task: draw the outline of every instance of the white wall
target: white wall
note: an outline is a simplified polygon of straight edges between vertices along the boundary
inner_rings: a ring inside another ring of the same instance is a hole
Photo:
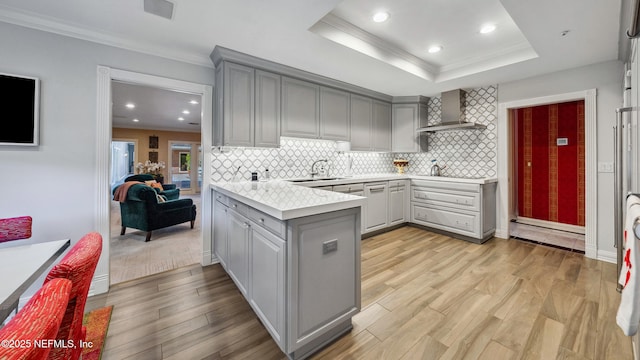
[[[33,216],[33,236],[30,242],[39,242],[56,239],[71,238],[72,246],[83,235],[96,229],[96,187],[95,182],[96,164],[96,74],[98,65],[210,85],[214,83],[214,69],[174,61],[12,25],[0,22],[0,72],[28,75],[41,78],[40,137],[40,146],[33,148],[0,146],[0,217],[27,215]],[[31,293],[42,283],[39,279],[27,293]],[[4,127],[8,124],[9,119],[2,119]]]
[[[613,162],[613,126],[615,122],[615,108],[622,106],[622,97],[624,68],[622,63],[618,61],[611,61],[603,63],[596,64],[506,83],[499,84],[498,89],[499,104],[519,100],[586,90],[597,88],[597,162]],[[615,255],[613,225],[613,173],[598,173],[597,180],[597,197],[598,215],[597,234],[598,258],[606,259],[615,261]]]

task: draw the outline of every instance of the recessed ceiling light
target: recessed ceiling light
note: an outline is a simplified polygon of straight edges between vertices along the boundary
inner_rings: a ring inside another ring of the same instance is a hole
[[[374,22],[378,22],[378,23],[386,21],[389,17],[390,16],[388,12],[384,12],[382,11],[374,14],[372,18]]]
[[[129,109],[131,109],[135,108],[135,104],[131,103],[127,103],[125,106]]]
[[[496,28],[496,26],[492,24],[486,24],[481,27],[480,32],[482,34],[487,34],[493,32]]]
[[[429,53],[435,53],[440,52],[443,48],[443,47],[439,45],[434,45],[436,46],[431,46],[428,50]]]
[[[190,114],[189,110],[183,110],[182,113],[186,115],[186,114]]]
[[[195,100],[191,100],[189,103],[193,105],[197,105],[198,103],[199,102]]]
[[[178,120],[180,121],[184,121],[184,118],[183,117],[179,117]]]
[[[135,122],[139,122],[139,119],[135,118],[131,121]]]

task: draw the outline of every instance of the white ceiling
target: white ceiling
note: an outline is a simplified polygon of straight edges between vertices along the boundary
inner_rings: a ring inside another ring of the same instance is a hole
[[[629,0],[350,0],[242,0],[175,0],[174,19],[169,20],[143,12],[143,0],[0,0],[0,21],[26,26],[206,66],[213,66],[208,55],[218,45],[394,96],[411,95],[433,96],[443,91],[495,84],[618,58],[621,3]],[[333,19],[352,31],[349,35],[359,34],[364,43],[376,45],[368,51],[354,50],[327,38],[317,27]],[[386,23],[379,24],[369,21],[371,14],[383,8],[392,15]],[[479,25],[491,22],[498,26],[494,33],[484,36],[478,34]],[[425,51],[433,43],[441,44],[445,50],[433,56]],[[413,71],[402,70],[407,63],[413,65]],[[566,37],[560,34],[565,30],[570,30]]]

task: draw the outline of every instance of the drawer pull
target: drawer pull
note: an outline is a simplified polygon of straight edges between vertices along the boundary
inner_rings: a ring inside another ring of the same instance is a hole
[[[371,193],[372,192],[377,192],[382,191],[386,188],[382,187],[378,187],[376,188],[371,188],[369,189]]]
[[[264,218],[260,218],[259,221],[261,224],[264,224],[265,221]]]
[[[243,225],[244,228],[249,228],[250,226],[251,225],[247,222],[244,222]]]
[[[233,208],[237,208],[237,204],[233,204],[232,206]]]

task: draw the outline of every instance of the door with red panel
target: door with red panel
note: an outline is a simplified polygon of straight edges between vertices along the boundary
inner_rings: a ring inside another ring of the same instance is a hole
[[[517,175],[517,208],[519,217],[583,226],[585,221],[585,151],[584,128],[584,100],[515,109],[513,115],[516,128],[515,135],[517,154],[514,158]]]

